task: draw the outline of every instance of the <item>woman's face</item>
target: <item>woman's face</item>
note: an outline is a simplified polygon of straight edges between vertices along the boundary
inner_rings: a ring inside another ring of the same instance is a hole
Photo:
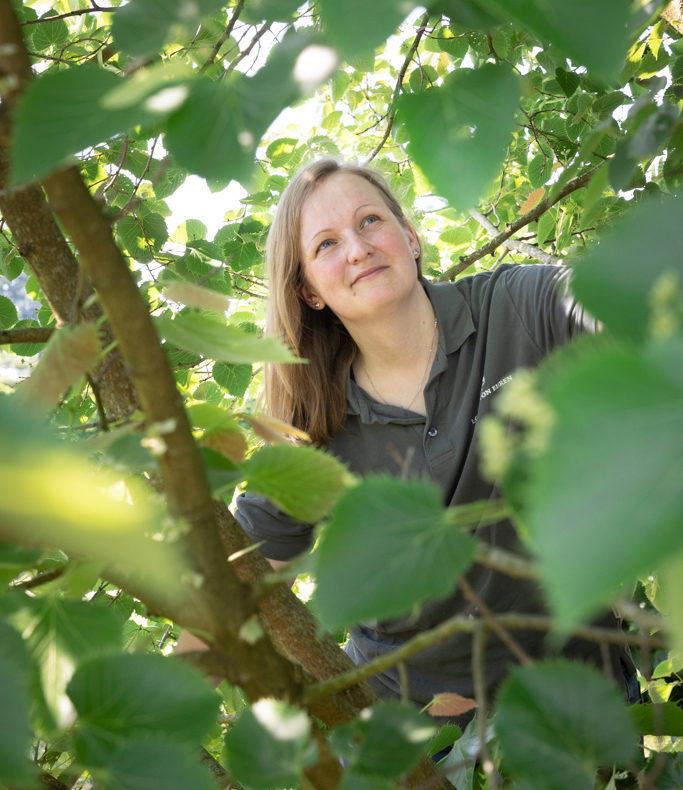
[[[396,307],[411,295],[418,282],[415,252],[419,246],[416,235],[408,223],[404,224],[391,212],[380,191],[362,177],[349,173],[340,172],[332,175],[317,185],[303,205],[300,232],[301,258],[307,283],[301,289],[301,296],[311,306],[318,302],[321,308],[327,306],[344,322],[355,322],[374,317],[384,309]]]

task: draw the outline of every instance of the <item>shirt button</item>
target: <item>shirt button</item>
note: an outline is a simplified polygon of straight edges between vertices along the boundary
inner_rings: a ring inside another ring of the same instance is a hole
[[[433,426],[429,428],[428,432],[427,432],[430,437],[435,437],[438,433],[438,432],[437,428]]]

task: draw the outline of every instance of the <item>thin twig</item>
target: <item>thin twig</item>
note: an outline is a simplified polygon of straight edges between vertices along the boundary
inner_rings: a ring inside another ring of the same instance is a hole
[[[158,136],[152,144],[148,159],[144,169],[140,176],[135,183],[134,188],[128,200],[121,210],[109,220],[112,224],[116,222],[126,215],[136,198],[137,192],[142,182],[149,171],[152,163],[156,146],[160,139]],[[144,229],[141,228],[143,231],[144,236]]]
[[[99,386],[93,378],[88,373],[87,379],[92,391],[96,404],[100,421],[101,430],[105,432],[110,430],[108,421],[102,400]]]
[[[562,259],[546,252],[533,245],[523,241],[508,239],[500,245],[508,249],[513,249],[541,262],[545,264],[549,264],[558,265],[562,263]],[[500,234],[500,230],[482,214],[475,210],[470,210],[470,215],[486,229],[491,233]]]
[[[235,25],[244,7],[245,0],[239,0],[233,11],[232,16],[224,32],[215,44],[208,58],[200,70],[200,73],[204,73],[215,61],[222,46],[225,42],[229,40]]]
[[[444,641],[455,633],[472,633],[484,620],[458,615],[448,619],[435,628],[423,632],[409,640],[395,650],[354,669],[310,686],[305,692],[304,700],[308,702],[333,694],[338,693],[394,666],[422,650]],[[641,635],[595,626],[579,626],[569,630],[568,635],[596,642],[604,641],[613,644],[640,645]],[[551,617],[522,613],[497,614],[497,619],[502,626],[511,630],[530,630],[551,631],[557,626]],[[650,637],[650,646],[667,650],[669,641],[658,637]]]
[[[395,117],[395,108],[406,72],[417,50],[418,46],[428,24],[429,18],[429,12],[426,12],[420,21],[420,26],[415,36],[412,44],[407,54],[401,69],[398,75],[397,81],[389,110],[387,114],[388,118],[387,126],[384,134],[380,142],[369,156],[364,164],[367,165],[375,158],[386,142],[391,132]]]
[[[12,589],[21,589],[26,590],[35,588],[51,582],[57,579],[63,575],[66,569],[66,565],[61,567],[53,568],[39,573],[33,577],[24,581],[11,585]]]
[[[0,346],[5,345],[19,343],[46,343],[55,331],[55,327],[28,327],[26,328],[13,329],[0,331]]]
[[[477,704],[476,720],[479,745],[478,750],[484,771],[488,778],[487,787],[491,790],[498,790],[498,778],[487,746],[487,718],[488,706],[486,682],[485,647],[488,634],[488,630],[484,622],[480,621],[473,635],[471,664],[475,697]]]
[[[222,78],[230,74],[235,69],[238,64],[248,56],[265,33],[271,28],[272,22],[266,22],[258,31],[252,39],[247,48],[243,51],[231,62],[229,66],[221,76]]]
[[[601,164],[569,181],[555,196],[549,195],[533,209],[520,217],[512,223],[502,232],[482,247],[467,256],[461,257],[460,262],[447,270],[436,279],[437,282],[450,281],[476,261],[492,253],[508,239],[523,227],[535,221],[551,207],[573,192],[587,185],[593,176],[603,165]]]
[[[98,12],[113,12],[120,9],[117,7],[101,7],[93,5],[93,7],[84,9],[80,9],[53,16],[40,18],[35,20],[30,20],[20,23],[20,26],[25,26],[39,24],[81,15]]]
[[[501,625],[496,616],[489,608],[476,594],[464,575],[459,580],[459,585],[466,599],[475,605],[478,611],[488,624],[492,631],[496,633],[501,640],[515,656],[522,665],[530,665],[534,663],[533,659],[529,656],[507,630]]]

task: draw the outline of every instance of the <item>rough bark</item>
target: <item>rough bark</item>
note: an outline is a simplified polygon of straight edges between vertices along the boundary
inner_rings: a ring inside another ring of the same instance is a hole
[[[683,35],[683,0],[672,0],[662,12],[661,17],[664,19],[682,35]]]

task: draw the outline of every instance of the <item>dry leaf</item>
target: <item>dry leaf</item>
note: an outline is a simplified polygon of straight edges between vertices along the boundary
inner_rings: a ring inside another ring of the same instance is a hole
[[[457,694],[445,692],[435,695],[427,711],[433,716],[457,716],[470,710],[478,706],[475,700],[463,697]]]
[[[182,282],[173,282],[163,289],[162,295],[165,299],[198,308],[211,310],[223,313],[230,309],[230,301],[228,297],[209,289],[193,284]]]
[[[520,214],[524,214],[533,209],[543,199],[544,195],[544,189],[545,188],[541,187],[530,194],[525,202],[522,206],[519,211]]]
[[[100,346],[96,326],[91,323],[83,323],[72,327],[67,325],[55,331],[47,344],[44,352],[33,372],[17,391],[17,395],[26,402],[41,409],[48,410],[54,407],[65,392],[77,382],[79,378],[93,366],[100,352]]]
[[[284,422],[272,417],[261,414],[257,416],[248,414],[241,413],[236,416],[248,422],[254,432],[258,436],[265,441],[272,444],[283,442],[292,437],[300,439],[306,442],[310,442],[310,438],[308,434]]]
[[[248,449],[248,445],[245,437],[242,431],[237,428],[230,428],[226,429],[218,429],[205,434],[200,443],[222,454],[234,463],[238,463],[242,462]]]

